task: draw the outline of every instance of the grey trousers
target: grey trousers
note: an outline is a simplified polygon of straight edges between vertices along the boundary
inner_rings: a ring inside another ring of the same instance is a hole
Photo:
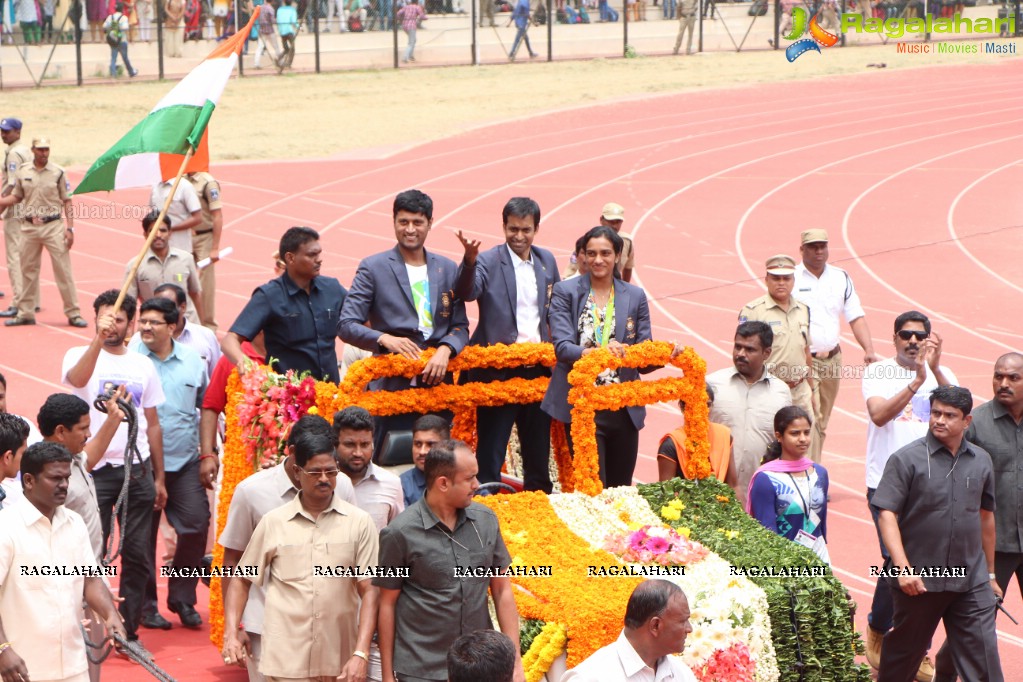
[[[1004,682],[997,647],[995,622],[996,602],[989,583],[985,582],[966,592],[932,592],[911,597],[896,587],[891,589],[894,606],[894,626],[884,639],[877,682],[908,682],[915,679],[916,672],[939,622],[944,622],[953,661],[963,682]]]

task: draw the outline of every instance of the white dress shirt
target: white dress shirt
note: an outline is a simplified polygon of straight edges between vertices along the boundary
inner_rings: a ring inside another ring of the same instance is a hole
[[[378,530],[382,529],[395,517],[404,510],[404,498],[402,486],[399,477],[370,461],[362,479],[354,484],[355,506],[368,513],[373,520]]]
[[[793,295],[810,309],[811,353],[830,353],[840,342],[840,316],[844,315],[847,322],[851,322],[865,315],[850,277],[845,271],[832,265],[826,264],[820,278],[813,275],[801,262],[795,268],[795,284]]]
[[[516,343],[531,342],[540,342],[540,317],[538,303],[536,275],[531,251],[529,259],[523,260],[506,245],[514,269],[516,289],[516,306],[515,315],[517,330]]]
[[[61,506],[57,507],[51,522],[25,497],[0,510],[0,619],[16,653],[23,659],[32,680],[62,680],[87,672],[86,650],[80,627],[85,581],[85,575],[22,575],[22,568],[35,573],[47,567],[92,568],[99,570],[84,521],[78,514]]]
[[[666,656],[658,659],[656,671],[647,665],[629,642],[623,631],[615,642],[598,650],[579,665],[568,672],[561,678],[562,682],[661,682],[669,679],[675,682],[696,682],[696,677],[689,667],[677,656]]]

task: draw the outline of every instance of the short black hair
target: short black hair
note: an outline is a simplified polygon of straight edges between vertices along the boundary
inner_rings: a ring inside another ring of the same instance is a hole
[[[164,321],[169,325],[176,325],[178,321],[180,314],[178,307],[175,303],[165,298],[155,296],[143,302],[140,308],[140,314],[150,311],[155,311],[162,314]]]
[[[456,450],[461,449],[472,450],[463,440],[448,439],[434,445],[427,454],[424,465],[424,474],[428,489],[437,478],[442,477],[452,478],[457,469]]]
[[[540,207],[536,201],[528,197],[513,197],[507,202],[502,211],[502,218],[503,224],[507,224],[509,217],[513,216],[521,218],[532,217],[535,228],[539,228],[541,215]]]
[[[713,388],[710,383],[705,383],[705,389],[707,394],[708,402],[713,404],[715,397],[715,393]]]
[[[71,462],[73,458],[70,452],[61,444],[49,441],[42,441],[29,446],[21,459],[20,470],[22,477],[29,474],[36,476],[44,470],[46,464],[57,462]]]
[[[441,436],[442,441],[450,439],[450,424],[446,419],[434,414],[427,414],[417,418],[413,424],[412,432],[427,431],[434,432]]]
[[[330,423],[323,416],[307,414],[301,418],[292,426],[288,439],[288,445],[293,447],[295,460],[303,468],[310,458],[320,454],[335,454],[336,435]]]
[[[394,199],[392,211],[392,218],[396,218],[399,211],[404,211],[415,214],[423,214],[429,222],[433,220],[433,202],[430,196],[416,189],[411,189],[399,193]]]
[[[79,397],[68,393],[56,393],[49,396],[39,410],[37,417],[37,423],[41,434],[45,437],[52,437],[58,425],[70,430],[86,415],[91,411],[88,403]]]
[[[582,251],[583,252],[585,251],[587,240],[588,233],[581,236],[576,240],[574,253],[577,254]]]
[[[335,413],[333,420],[333,429],[335,433],[339,435],[341,430],[366,431],[372,431],[374,428],[374,422],[373,417],[368,410],[359,406],[351,405]]]
[[[668,580],[655,579],[643,581],[634,590],[628,601],[624,621],[625,627],[631,629],[641,628],[650,618],[663,614],[673,596],[680,594],[684,594],[681,588]]]
[[[448,682],[511,682],[514,673],[516,653],[511,639],[498,630],[480,630],[458,637],[450,648],[447,655]]]
[[[895,320],[894,325],[894,333],[897,334],[904,327],[907,322],[918,322],[922,323],[926,332],[929,335],[931,331],[931,324],[929,318],[921,312],[914,310],[901,313]]]
[[[5,376],[1,373],[0,374],[0,385],[2,385],[5,389],[7,388],[7,384]]]
[[[281,260],[286,262],[284,257],[288,253],[297,253],[303,245],[312,241],[318,241],[320,237],[317,231],[309,227],[301,226],[295,226],[289,228],[280,239],[278,252]]]
[[[144,232],[148,233],[148,232],[159,216],[159,211],[154,209],[147,214],[142,220],[142,225]],[[167,226],[168,228],[171,227],[171,220],[168,215],[164,215],[163,221]]]
[[[747,321],[738,325],[735,336],[742,338],[749,338],[755,336],[759,338],[763,349],[771,348],[774,340],[774,334],[769,324],[761,321]]]
[[[94,311],[98,316],[100,308],[107,306],[114,306],[120,293],[118,289],[110,289],[103,292],[96,297],[93,304]],[[124,312],[129,322],[134,319],[137,306],[137,301],[135,297],[129,294],[126,294],[121,304],[120,310]]]
[[[939,386],[930,393],[929,401],[932,407],[935,402],[940,402],[960,410],[964,417],[971,413],[973,402],[972,394],[968,388],[949,385],[944,386]]]
[[[30,431],[28,423],[21,417],[6,412],[0,414],[0,456],[9,451],[17,452],[26,441]]]
[[[186,304],[186,291],[179,285],[169,282],[158,285],[154,290],[154,296],[158,295],[166,291],[170,290],[174,292],[175,303],[180,307]]]

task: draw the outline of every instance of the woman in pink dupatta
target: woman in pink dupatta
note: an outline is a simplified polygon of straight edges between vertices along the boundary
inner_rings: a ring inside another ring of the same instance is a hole
[[[816,537],[826,540],[826,517],[829,480],[827,470],[806,457],[811,441],[812,419],[801,407],[787,406],[777,412],[774,419],[776,441],[772,444],[761,465],[750,481],[747,498],[747,511],[768,529],[789,539],[809,545]]]

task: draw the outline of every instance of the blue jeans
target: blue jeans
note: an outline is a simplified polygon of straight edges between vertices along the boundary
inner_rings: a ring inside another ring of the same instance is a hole
[[[674,19],[676,11],[676,0],[662,0],[662,10],[664,19]]]
[[[416,37],[417,29],[414,27],[406,31],[408,38],[408,43],[405,55],[405,61],[409,61],[410,59],[414,59],[414,51],[416,43]]]
[[[894,608],[891,593],[891,588],[887,578],[879,576],[876,585],[868,620],[870,627],[881,633],[886,633],[893,628]],[[883,542],[878,522],[880,507],[874,506],[871,502],[876,489],[867,488],[867,495],[868,504],[878,537],[882,557],[886,563],[889,558],[889,553]]]
[[[127,72],[129,76],[134,76],[136,73],[131,64],[128,57],[128,45],[126,41],[122,40],[117,47],[110,46],[111,55],[110,66],[110,73],[111,77],[116,77],[117,56],[120,54],[124,63]]]
[[[527,33],[529,25],[528,24],[518,29],[509,55],[510,59],[514,57],[520,44],[524,41],[527,50],[530,55],[534,55]]]

